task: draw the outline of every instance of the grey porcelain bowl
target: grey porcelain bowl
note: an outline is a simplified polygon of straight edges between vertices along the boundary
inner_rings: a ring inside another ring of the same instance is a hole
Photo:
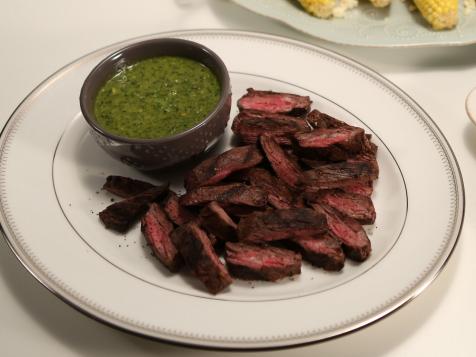
[[[135,43],[118,50],[101,61],[90,73],[83,84],[80,95],[80,103],[82,114],[89,125],[91,134],[100,147],[113,157],[118,159],[124,163],[142,170],[154,170],[169,167],[192,158],[202,153],[215,143],[223,133],[229,120],[231,105],[231,91],[229,75],[226,67],[222,60],[213,52],[201,44],[186,40],[171,38],[161,38]],[[176,135],[154,139],[135,139],[116,135],[109,132],[99,125],[94,115],[94,104],[97,94],[103,85],[108,80],[122,68],[147,58],[165,56],[163,55],[185,57],[200,62],[208,67],[217,77],[221,87],[220,100],[212,112],[197,125]]]

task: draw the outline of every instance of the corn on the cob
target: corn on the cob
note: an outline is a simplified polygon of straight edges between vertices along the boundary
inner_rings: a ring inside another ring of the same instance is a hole
[[[381,8],[389,6],[391,2],[391,0],[370,0],[371,4],[375,7]]]
[[[299,2],[303,7],[306,11],[315,16],[321,18],[330,18],[332,15],[332,11],[336,4],[336,0],[299,0]]]
[[[434,30],[450,29],[456,26],[458,21],[458,0],[413,0],[416,6],[422,15],[432,27]]]
[[[304,9],[312,15],[320,18],[343,17],[346,11],[355,7],[358,5],[358,0],[298,0]]]

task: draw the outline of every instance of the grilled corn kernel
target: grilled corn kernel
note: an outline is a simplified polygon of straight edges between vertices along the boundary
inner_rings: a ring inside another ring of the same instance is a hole
[[[416,6],[422,15],[432,27],[434,30],[450,29],[456,26],[458,21],[458,0],[413,0]]]

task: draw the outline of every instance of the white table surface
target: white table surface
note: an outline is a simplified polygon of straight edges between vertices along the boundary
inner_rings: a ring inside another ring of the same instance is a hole
[[[88,318],[62,302],[40,285],[17,261],[4,240],[0,238],[0,356],[25,356],[33,353],[37,356],[201,356],[249,355],[272,356],[475,356],[476,286],[476,192],[473,184],[476,180],[476,126],[470,123],[464,109],[464,98],[476,84],[476,46],[403,49],[385,49],[342,46],[311,38],[272,20],[258,16],[225,0],[146,0],[132,1],[110,0],[93,1],[35,0],[3,1],[0,10],[0,82],[2,86],[0,98],[0,122],[2,126],[23,98],[39,83],[62,66],[95,49],[129,38],[146,34],[183,29],[224,28],[267,32],[303,40],[335,50],[371,67],[393,81],[417,101],[431,116],[449,141],[459,162],[466,185],[466,213],[464,225],[457,248],[442,274],[416,299],[385,319],[353,334],[322,343],[290,350],[234,353],[214,352],[185,348],[148,340],[118,331]]]

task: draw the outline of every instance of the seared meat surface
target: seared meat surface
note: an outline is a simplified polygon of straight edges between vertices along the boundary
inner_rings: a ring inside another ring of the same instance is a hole
[[[163,211],[157,203],[152,203],[146,213],[141,220],[141,230],[145,237],[155,256],[161,261],[164,266],[172,272],[175,272],[179,270],[183,263],[182,259],[178,251],[172,241],[170,235],[174,228],[172,222],[170,222]]]
[[[194,222],[190,222],[175,229],[172,234],[172,240],[177,247],[187,266],[191,271],[204,285],[210,293],[215,294],[223,290],[231,284],[232,280],[226,268],[220,260],[214,250],[210,240],[205,232]]]
[[[247,88],[247,94],[243,95],[238,101],[238,107],[240,111],[245,110],[251,110],[260,112],[275,113],[286,113],[292,115],[304,115],[308,113],[312,102],[308,96],[302,96],[294,94],[269,91],[255,90],[252,88]]]
[[[226,251],[225,259],[228,269],[233,277],[246,280],[258,280],[275,281],[301,273],[301,258],[300,254],[286,249],[268,246],[260,246],[243,243],[237,243],[227,242],[225,247]]]
[[[266,134],[271,134],[280,145],[291,145],[294,134],[302,132],[309,132],[310,128],[307,122],[303,119],[281,114],[261,113],[246,111],[241,111],[235,118],[232,125],[233,132],[240,138],[243,143],[250,144],[254,144],[258,142],[260,136]]]
[[[185,178],[185,187],[189,190],[202,186],[215,185],[234,172],[256,166],[262,161],[263,157],[257,147],[253,145],[242,146],[231,149],[215,157],[213,157],[203,161],[194,168]]]
[[[99,213],[99,217],[107,229],[111,229],[121,233],[126,231],[130,228],[132,224],[136,222],[147,209],[149,204],[150,203],[156,200],[166,192],[168,188],[168,185],[162,185],[164,186],[154,187],[143,192],[110,205],[105,209]]]
[[[257,243],[294,238],[298,238],[302,236],[315,235],[325,232],[327,228],[325,214],[321,213],[309,208],[293,208],[289,209],[278,209],[254,213],[241,219],[238,225],[238,240],[245,242],[255,242]]]
[[[153,184],[139,180],[127,177],[115,175],[111,175],[106,178],[106,182],[104,184],[102,188],[103,189],[118,196],[123,198],[127,198],[136,195],[156,186]]]

